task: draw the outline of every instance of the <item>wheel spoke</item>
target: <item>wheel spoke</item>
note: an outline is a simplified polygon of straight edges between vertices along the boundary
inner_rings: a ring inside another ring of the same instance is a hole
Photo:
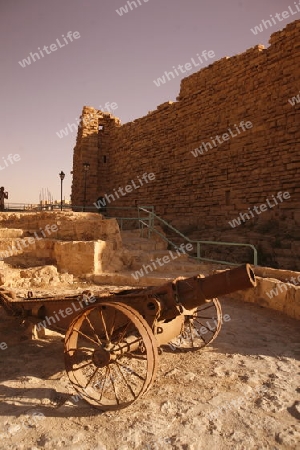
[[[128,322],[125,327],[121,335],[118,340],[114,345],[114,347],[119,344],[122,339],[123,339],[128,328],[129,328],[130,322]]]
[[[214,319],[210,316],[206,315],[205,316],[201,315],[196,315],[195,318],[205,319],[209,319],[207,320],[212,319]]]
[[[109,373],[109,366],[108,366],[105,368],[104,381],[102,385],[101,393],[99,401],[101,402],[103,394],[104,388],[106,382],[107,376],[108,371]]]
[[[109,336],[108,335],[105,320],[104,322],[103,311],[101,307],[99,310],[100,318],[101,318],[104,329],[107,342],[110,342]]]
[[[132,353],[133,352],[128,352],[127,351],[126,356],[134,359],[143,360],[145,361],[147,359],[147,355]]]
[[[91,382],[94,378],[99,369],[98,368],[97,366],[96,368],[93,373],[93,374],[90,378],[88,382],[85,386],[84,389],[85,389],[89,386]]]
[[[130,374],[132,374],[139,378],[139,379],[143,380],[143,377],[141,376],[132,369],[130,369]],[[119,363],[118,364],[120,365],[128,371],[128,369],[123,365]]]
[[[88,323],[91,329],[94,336],[95,337],[98,344],[101,345],[101,342],[98,337],[93,326],[92,325],[88,317],[88,315],[86,315],[85,319]]]
[[[74,331],[81,335],[88,340],[92,342],[98,346],[98,342],[93,340],[93,339],[81,331],[77,330]]]
[[[200,321],[201,320],[195,319],[194,320],[194,321],[200,324],[200,325],[208,330],[212,331],[214,330],[212,330],[207,326]]]
[[[116,320],[117,313],[115,309],[114,311],[114,317],[113,322],[111,328],[110,335],[109,337],[111,338],[113,334],[115,328]]]
[[[117,360],[116,362],[116,366],[118,369],[119,373],[120,373],[123,380],[127,386],[131,393],[134,398],[136,398],[136,395],[131,386],[127,381],[126,378],[121,370],[120,365]]]
[[[201,306],[199,309],[199,311],[203,312],[204,311],[214,306],[210,304],[206,305],[208,306],[202,308]]]
[[[192,345],[193,348],[194,346],[193,334],[192,329],[191,322],[189,319],[189,326],[190,334]]]
[[[114,379],[111,374],[111,370],[109,365],[108,367],[108,371],[109,371],[110,378],[113,388],[113,389],[118,406],[120,403],[119,399],[117,395],[115,386]]]
[[[117,347],[117,351],[118,350],[122,352],[122,350],[128,348],[128,346],[131,346],[138,342],[140,342],[142,341],[140,337],[139,337],[134,341],[130,342],[126,342],[119,344],[114,344],[111,350],[114,351],[115,351]],[[123,354],[126,355],[129,353],[127,352]]]

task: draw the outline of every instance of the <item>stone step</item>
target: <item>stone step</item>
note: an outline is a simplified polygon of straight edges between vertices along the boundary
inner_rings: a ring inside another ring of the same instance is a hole
[[[23,235],[23,231],[22,229],[4,228],[0,228],[0,239],[11,238],[21,238]]]
[[[183,254],[179,255],[174,251],[170,251],[165,249],[163,250],[151,250],[147,252],[142,252],[139,250],[129,250],[135,261],[141,262],[145,264],[150,264],[153,260],[157,264],[169,264],[173,262],[181,262],[179,263],[190,261],[194,261],[190,259],[187,254]],[[162,259],[165,258],[165,260]]]
[[[149,243],[148,244],[149,246],[150,242],[152,245],[157,247],[157,244],[159,244],[159,248],[167,248],[168,244],[167,242],[162,239],[158,236],[151,236],[151,238],[140,236],[136,233],[127,233],[121,232],[121,237],[124,245],[129,246],[139,246],[139,244]]]
[[[177,252],[175,249],[169,250],[167,248],[168,243],[162,240],[153,238],[149,239],[143,238],[138,236],[139,229],[134,231],[136,232],[130,231],[122,232],[123,246],[128,251],[131,258],[130,268],[132,271],[147,270],[150,275],[152,271],[158,274],[169,272],[175,272],[179,277],[183,272],[192,273],[198,273],[198,270],[194,266],[198,264],[186,254]]]
[[[159,235],[153,234],[148,238],[147,234],[141,235],[140,230],[128,230],[124,231],[121,231],[121,235],[123,244],[125,248],[132,249],[138,249],[146,251],[152,249],[156,250],[160,250],[167,249],[168,243],[162,239]]]
[[[150,240],[140,238],[142,239],[123,239],[123,246],[128,249],[131,250],[135,250],[137,249],[145,251],[152,250],[162,250],[167,248],[167,243],[161,242],[157,242]]]
[[[139,229],[136,229],[132,230],[120,230],[120,231],[122,238],[128,236],[134,236],[141,237],[141,233],[143,232]]]
[[[175,270],[177,269],[181,270],[181,269],[186,267],[186,270],[189,270],[189,268],[193,269],[194,268],[196,264],[187,260],[183,259],[182,260],[180,259],[173,261],[170,258],[165,260],[161,258],[159,259],[154,258],[156,259],[135,258],[134,260],[133,258],[133,264],[129,267],[137,269],[143,266],[150,266],[154,268],[154,270],[162,270],[164,271],[166,266],[174,268]]]

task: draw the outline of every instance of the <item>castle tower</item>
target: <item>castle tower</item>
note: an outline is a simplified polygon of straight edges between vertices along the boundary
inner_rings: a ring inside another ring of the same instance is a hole
[[[83,109],[77,135],[76,144],[74,148],[73,161],[73,174],[71,200],[73,206],[86,206],[87,210],[96,202],[99,196],[103,195],[107,187],[109,179],[109,173],[108,169],[111,132],[116,126],[120,126],[120,120],[110,114],[85,106]]]

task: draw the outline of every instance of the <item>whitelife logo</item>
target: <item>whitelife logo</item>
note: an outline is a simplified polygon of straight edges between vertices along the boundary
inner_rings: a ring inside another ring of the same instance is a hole
[[[129,12],[128,7],[128,5],[131,11],[133,10],[132,4],[133,6],[134,4],[134,8],[138,8],[138,5],[141,6],[144,4],[140,2],[142,1],[141,0],[131,1],[128,0],[127,3],[127,5],[125,5],[116,10],[115,10],[118,14],[119,16],[123,16],[123,14],[125,14]],[[143,3],[147,3],[150,0],[142,0],[145,2]]]
[[[262,20],[261,24],[250,29],[254,35],[256,35],[260,32],[264,32],[264,28],[267,29],[272,26],[277,24],[277,21],[280,22],[289,18],[289,17],[294,15],[300,12],[300,0],[299,3],[294,2],[295,7],[294,11],[291,6],[287,6],[289,11],[284,11],[281,13],[276,13],[274,18],[273,15],[270,15],[271,20]]]
[[[126,185],[125,188],[120,187],[116,190],[115,188],[113,194],[106,194],[94,204],[98,209],[100,209],[106,206],[110,202],[120,198],[120,196],[117,192],[117,191],[123,196],[133,191],[133,189],[138,189],[146,183],[146,185],[149,181],[153,181],[155,178],[155,174],[153,173],[144,173],[141,178],[137,176],[137,178],[139,182],[139,186],[135,184],[134,180],[131,180],[131,184]],[[143,178],[144,182],[142,180]]]
[[[254,206],[252,212],[250,207],[249,209],[248,207],[248,211],[244,213],[240,213],[238,217],[228,222],[233,229],[237,226],[241,225],[241,218],[244,223],[246,220],[250,220],[250,218],[254,218],[254,212],[258,215],[262,213],[263,212],[267,211],[268,208],[273,208],[273,207],[278,205],[279,204],[277,200],[277,199],[281,202],[290,198],[290,196],[289,192],[284,192],[283,194],[280,190],[276,195],[276,199],[272,194],[272,198],[274,202],[272,205],[272,202],[268,199],[266,199],[266,204],[264,203],[259,206]]]
[[[9,167],[9,164],[12,165],[16,162],[20,161],[20,159],[21,159],[19,154],[13,154],[15,155],[9,154],[6,158],[2,157],[3,161],[4,167],[1,166],[2,162],[1,162],[0,166],[0,170],[4,170],[7,167]],[[8,164],[8,160],[9,162]]]
[[[300,103],[300,90],[299,93],[297,96],[295,96],[288,100],[291,105],[291,106],[295,106],[295,105]]]
[[[1,342],[0,344],[0,348],[1,350],[5,350],[9,347],[8,346],[6,342]]]
[[[154,84],[158,87],[162,86],[161,85],[166,83],[166,81],[170,81],[171,79],[175,79],[175,74],[180,77],[180,74],[184,74],[191,70],[193,67],[198,67],[206,61],[208,61],[208,58],[214,58],[215,54],[213,50],[208,51],[204,50],[203,52],[202,50],[201,57],[198,52],[197,54],[197,58],[198,60],[201,64],[197,63],[194,58],[191,58],[192,65],[190,62],[189,62],[183,65],[178,65],[177,68],[173,66],[174,71],[170,71],[170,72],[165,71],[163,76],[158,78],[155,80],[153,80]],[[180,73],[178,71],[179,69]],[[171,76],[172,78],[169,77]]]
[[[234,124],[235,131],[238,133],[236,134],[230,129],[232,128],[228,128],[227,133],[225,133],[221,136],[217,135],[213,139],[211,136],[211,142],[202,142],[200,146],[197,148],[193,150],[191,150],[192,156],[197,157],[204,154],[204,149],[207,153],[208,150],[213,148],[213,146],[216,147],[220,144],[222,144],[230,139],[239,135],[242,131],[244,132],[253,127],[253,126],[252,122],[248,121],[247,122],[241,121],[239,125]],[[216,140],[218,143],[217,145]]]
[[[59,39],[56,39],[57,46],[55,43],[54,43],[49,46],[44,45],[44,46],[42,50],[39,46],[38,49],[39,53],[34,53],[30,52],[29,56],[21,61],[18,61],[22,68],[24,68],[28,65],[30,65],[32,61],[35,62],[37,57],[37,60],[40,60],[42,55],[43,58],[45,56],[43,52],[43,50],[47,54],[51,54],[51,52],[55,52],[58,48],[62,48],[69,44],[69,42],[73,42],[73,39],[78,39],[81,37],[79,32],[77,31],[73,32],[69,31],[66,38],[63,34],[62,36],[63,40],[64,40],[65,44],[61,43]],[[68,42],[67,38],[69,39],[69,41]],[[49,52],[48,48],[50,48]]]
[[[147,264],[142,266],[142,268],[134,273],[131,273],[131,276],[137,281],[141,278],[149,273],[149,271],[152,272],[157,269],[157,264],[161,267],[167,264],[181,256],[182,256],[182,254],[193,250],[193,245],[190,243],[186,244],[181,244],[176,250],[176,254],[174,254],[170,249],[169,251],[169,255],[171,256],[166,255],[161,258],[156,257],[155,261],[151,261],[149,265]]]
[[[79,296],[77,304],[73,302],[71,304],[69,307],[65,308],[65,310],[61,309],[56,313],[56,311],[53,311],[53,316],[46,316],[44,320],[36,324],[37,332],[44,328],[47,328],[47,325],[50,326],[60,321],[61,319],[71,315],[75,312],[80,311],[96,301],[98,299],[94,296],[89,296],[84,294],[81,301]]]
[[[58,231],[58,226],[55,224],[49,225],[51,224],[47,224],[44,230],[42,229],[39,230],[42,236],[42,237],[39,236],[36,231],[33,233],[35,237],[26,237],[22,239],[16,239],[14,243],[15,248],[14,246],[12,249],[8,249],[8,250],[0,253],[0,260],[3,260],[3,258],[7,258],[13,256],[19,252],[19,251],[23,251],[23,248],[27,248],[29,245],[33,245],[36,241],[41,240],[48,237],[53,233]]]
[[[279,289],[281,294],[285,289],[285,293],[287,291],[289,287],[288,283],[291,284],[295,285],[293,286],[298,286],[300,282],[300,274],[297,279],[295,277],[291,277],[290,280],[286,279],[286,283],[278,283],[278,285],[273,289],[267,292],[266,293],[270,299],[272,299],[278,295],[279,295]]]

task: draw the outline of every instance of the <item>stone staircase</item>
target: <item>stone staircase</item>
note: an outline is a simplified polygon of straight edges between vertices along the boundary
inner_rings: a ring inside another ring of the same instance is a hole
[[[190,277],[203,271],[204,265],[189,257],[185,254],[181,254],[174,249],[168,249],[168,243],[163,240],[159,235],[153,234],[149,239],[145,237],[140,237],[140,230],[127,230],[121,232],[125,258],[126,262],[124,270],[116,272],[112,274],[106,273],[94,276],[93,281],[100,284],[120,284],[132,286],[138,286],[159,285],[180,276]],[[134,278],[133,274],[137,275]]]

